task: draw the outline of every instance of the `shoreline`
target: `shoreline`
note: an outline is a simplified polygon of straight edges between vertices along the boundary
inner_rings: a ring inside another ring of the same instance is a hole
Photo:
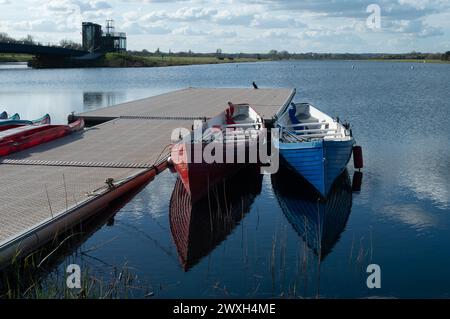
[[[369,59],[366,61],[379,62],[391,62],[410,63],[417,63],[428,64],[426,63],[433,64],[450,64],[450,61],[442,60],[418,59]]]
[[[34,65],[34,68],[105,68],[142,68],[179,66],[202,65],[207,65],[241,63],[270,62],[295,61],[304,62],[327,61],[384,62],[388,62],[434,64],[450,64],[450,61],[433,59],[386,59],[380,58],[358,59],[274,59],[266,58],[262,59],[252,58],[207,57],[203,56],[180,56],[176,55],[170,56],[157,56],[151,55],[143,56],[131,54],[109,53],[97,61],[81,62],[70,60],[66,63],[50,64],[42,64],[38,63]],[[0,54],[0,64],[8,65],[29,63],[33,63],[33,57],[25,55],[18,55]]]

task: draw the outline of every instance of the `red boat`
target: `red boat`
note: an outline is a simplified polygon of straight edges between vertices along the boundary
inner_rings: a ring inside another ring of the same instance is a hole
[[[178,143],[173,146],[171,154],[171,160],[193,202],[197,201],[208,194],[208,190],[226,177],[231,176],[250,163],[258,163],[254,155],[250,162],[250,152],[257,149],[259,139],[263,133],[263,119],[247,104],[235,105],[229,102],[229,108],[214,118],[203,122],[201,127],[195,129]]]
[[[82,130],[84,127],[84,119],[80,119],[68,125],[49,125],[49,124],[34,126],[36,125],[27,125],[14,128],[1,132],[0,133],[0,156],[5,156],[12,153],[17,152],[42,144],[62,137],[76,131]]]

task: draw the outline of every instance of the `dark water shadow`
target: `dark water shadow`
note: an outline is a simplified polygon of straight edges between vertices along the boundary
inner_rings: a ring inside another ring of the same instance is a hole
[[[193,204],[190,196],[178,178],[171,197],[169,217],[172,236],[177,249],[181,265],[186,272],[193,267],[204,257],[211,253],[234,229],[249,211],[256,197],[261,193],[263,177],[258,166],[250,166],[241,170],[235,175],[210,189],[208,196]]]
[[[321,260],[331,253],[333,248],[339,240],[342,233],[345,229],[352,207],[352,187],[347,169],[336,179],[329,194],[326,199],[321,198],[320,194],[303,178],[295,174],[283,165],[277,174],[272,175],[272,181],[273,189],[283,213],[294,229],[316,256]]]

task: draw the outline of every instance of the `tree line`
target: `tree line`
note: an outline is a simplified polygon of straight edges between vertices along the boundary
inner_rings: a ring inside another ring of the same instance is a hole
[[[190,50],[186,51],[174,52],[170,50],[166,52],[162,51],[159,48],[153,52],[147,50],[137,51],[130,51],[128,52],[138,56],[158,56],[162,57],[167,56],[194,57],[215,57],[219,59],[229,59],[246,58],[262,60],[290,60],[288,59],[297,60],[368,60],[372,59],[399,60],[439,60],[450,61],[450,51],[443,53],[422,53],[416,52],[397,54],[379,53],[381,54],[373,53],[356,54],[354,53],[316,53],[312,52],[306,53],[291,53],[285,50],[282,51],[272,50],[266,53],[224,53],[221,49],[217,49],[216,52],[206,53],[197,53]]]
[[[271,50],[266,53],[224,53],[222,49],[217,49],[216,52],[206,53],[196,53],[190,50],[186,51],[174,52],[170,51],[164,52],[159,49],[153,52],[147,50],[137,51],[127,51],[135,56],[162,56],[199,57],[215,57],[219,59],[232,59],[245,58],[263,60],[287,60],[291,59],[296,60],[357,60],[378,59],[393,60],[391,59],[402,60],[406,59],[419,60],[437,60],[450,61],[450,51],[443,53],[424,53],[416,52],[397,54],[390,54],[386,53],[378,54],[330,53],[316,53],[312,52],[306,53],[291,53],[285,50],[280,51],[276,50]],[[49,45],[45,43],[38,42],[30,35],[20,39],[11,38],[7,33],[0,33],[0,42],[25,44],[34,45]],[[69,49],[80,50],[84,50],[81,44],[71,40],[63,39],[57,44],[50,45]]]

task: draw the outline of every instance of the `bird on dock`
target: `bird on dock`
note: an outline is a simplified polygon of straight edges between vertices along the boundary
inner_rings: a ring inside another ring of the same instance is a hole
[[[257,85],[253,80],[252,84],[254,89],[258,89],[258,86]]]

